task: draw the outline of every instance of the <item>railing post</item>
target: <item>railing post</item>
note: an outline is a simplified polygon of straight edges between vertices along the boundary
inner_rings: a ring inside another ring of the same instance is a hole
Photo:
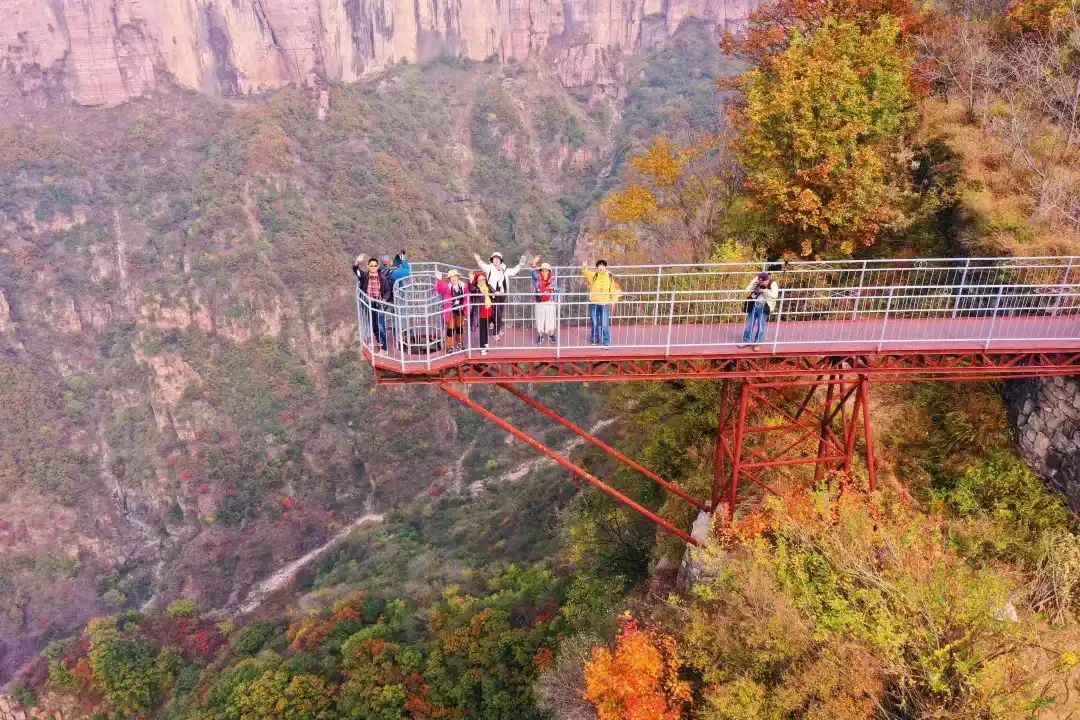
[[[865,277],[867,262],[864,260],[860,271],[859,280],[855,302],[852,313],[852,320],[856,319],[860,303],[862,290],[865,286]]]
[[[654,321],[654,325],[658,324],[659,320],[659,309],[662,273],[662,266],[658,266],[657,269],[655,296]]]
[[[1004,290],[1004,285],[999,285],[999,290],[996,297],[994,312],[992,318],[991,324],[986,341],[984,345],[984,350],[988,349],[992,340],[997,317],[999,312],[1002,297]]]
[[[877,349],[878,353],[882,349],[893,298],[894,290],[894,286],[890,286],[886,309]]]
[[[966,287],[966,276],[967,276],[970,264],[970,258],[966,259],[957,296],[952,315],[953,319],[957,316],[965,287]]]
[[[774,324],[775,329],[772,353],[776,353],[781,325],[780,325],[784,303],[784,297],[785,289],[781,288],[777,300],[777,318]]]
[[[561,358],[561,347],[563,340],[562,314],[561,305],[561,299],[558,293],[555,293],[553,299],[556,309],[556,359]]]
[[[673,323],[675,296],[676,291],[672,288],[669,304],[667,340],[666,341],[665,356],[670,355],[671,339]]]

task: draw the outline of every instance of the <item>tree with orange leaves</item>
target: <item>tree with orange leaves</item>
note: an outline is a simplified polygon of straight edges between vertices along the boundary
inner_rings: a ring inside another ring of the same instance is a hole
[[[585,663],[585,698],[595,706],[600,720],[678,720],[691,699],[690,685],[679,678],[681,666],[674,640],[668,636],[641,629],[635,619],[628,613],[620,617],[620,628],[613,651],[601,646],[593,649],[592,659]]]
[[[918,26],[920,14],[911,0],[773,0],[763,4],[751,13],[741,38],[728,34],[724,39],[724,47],[728,51],[758,62],[785,51],[795,33],[805,37],[814,33],[829,21],[854,24],[866,33],[872,31],[882,16],[888,15],[897,19],[905,35]]]
[[[754,204],[787,230],[789,247],[802,255],[845,256],[862,246],[872,245],[883,227],[899,219],[897,191],[890,179],[890,157],[912,121],[911,98],[906,82],[909,65],[896,49],[900,28],[896,19],[885,16],[867,33],[854,23],[828,22],[810,37],[795,31],[789,47],[740,79],[746,103],[733,117],[742,134],[736,144]]]

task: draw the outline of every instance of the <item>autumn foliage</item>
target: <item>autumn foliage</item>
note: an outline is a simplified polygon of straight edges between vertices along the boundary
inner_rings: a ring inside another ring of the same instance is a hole
[[[678,720],[691,698],[689,683],[679,678],[680,664],[675,643],[671,637],[641,629],[635,619],[628,614],[621,617],[619,633],[613,651],[601,646],[594,649],[592,659],[585,664],[586,698],[595,705],[600,720]]]
[[[899,21],[884,16],[868,34],[856,24],[829,21],[810,37],[795,31],[788,48],[744,75],[740,83],[746,97],[745,107],[733,116],[743,135],[737,143],[753,202],[788,230],[792,243],[802,255],[846,255],[875,241],[883,226],[898,218],[889,175],[889,149],[911,121],[907,63],[897,50],[900,31]]]
[[[757,62],[761,62],[784,51],[796,33],[803,37],[819,31],[827,22],[853,23],[864,31],[871,32],[881,17],[887,15],[899,20],[903,32],[907,33],[919,24],[920,15],[911,0],[776,0],[763,4],[750,14],[744,33],[738,38],[728,35],[724,40],[725,50],[741,54]]]

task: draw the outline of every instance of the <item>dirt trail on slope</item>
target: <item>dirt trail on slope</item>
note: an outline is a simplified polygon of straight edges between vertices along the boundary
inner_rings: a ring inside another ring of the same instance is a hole
[[[324,544],[285,565],[259,583],[248,595],[244,603],[236,609],[241,614],[246,614],[255,610],[269,597],[289,584],[301,569],[344,541],[353,530],[365,524],[382,522],[384,516],[380,513],[369,513],[358,518],[340,530]]]

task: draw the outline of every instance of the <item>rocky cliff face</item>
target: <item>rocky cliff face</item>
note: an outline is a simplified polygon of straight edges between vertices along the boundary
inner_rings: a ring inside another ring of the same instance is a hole
[[[1049,486],[1062,494],[1072,511],[1080,513],[1080,382],[1075,377],[1010,381],[1006,386],[1006,395],[1010,416],[1016,428],[1019,448],[1023,457],[1046,481]]]
[[[6,91],[36,98],[69,98],[81,105],[114,105],[151,93],[167,82],[213,94],[236,95],[309,82],[318,77],[331,81],[351,82],[402,61],[420,62],[441,56],[539,60],[552,69],[565,87],[611,84],[621,55],[669,36],[688,16],[706,20],[721,29],[738,29],[757,0],[431,0],[27,0],[0,0],[0,75],[4,76]]]

